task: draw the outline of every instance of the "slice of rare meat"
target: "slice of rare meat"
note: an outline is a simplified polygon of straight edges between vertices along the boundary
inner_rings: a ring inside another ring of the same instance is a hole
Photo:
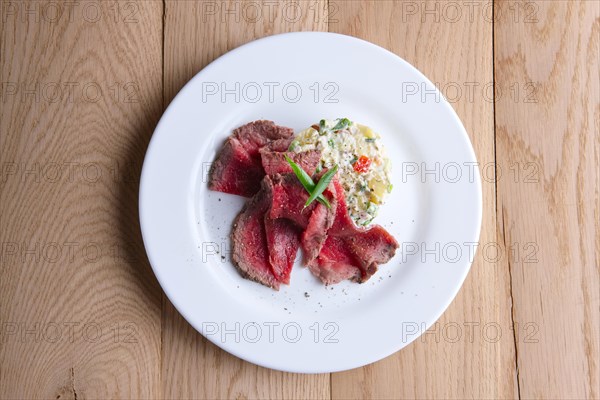
[[[249,197],[259,191],[261,181],[265,174],[261,160],[260,149],[271,143],[278,142],[273,147],[282,148],[292,135],[293,129],[276,125],[271,121],[260,120],[252,122],[237,128],[227,140],[214,161],[209,172],[209,188],[212,190]]]
[[[308,207],[304,208],[304,204],[308,198],[308,193],[300,183],[294,174],[276,174],[272,176],[273,184],[273,200],[269,214],[270,218],[284,218],[292,221],[298,225],[301,229],[305,229],[308,224],[309,218],[315,206],[313,203]]]
[[[209,174],[209,189],[216,191],[250,197],[256,192],[264,175],[264,171],[261,166],[252,158],[237,139],[229,137],[219,154],[212,165]]]
[[[326,239],[317,257],[307,263],[309,270],[325,284],[334,284],[346,280],[360,281],[362,275],[361,270],[358,266],[359,262],[347,246],[343,237],[329,235]]]
[[[293,134],[293,129],[277,125],[273,121],[263,120],[258,120],[244,125],[234,130],[232,135],[239,140],[251,156],[259,157],[258,152],[259,150],[270,142],[280,139],[290,138]]]
[[[327,233],[334,223],[338,205],[336,189],[325,192],[332,208],[328,208],[318,202],[309,218],[308,223],[301,237],[301,242],[304,253],[304,258],[307,265],[311,263],[318,255],[327,238]]]
[[[273,202],[269,214],[269,218],[283,218],[294,222],[302,231],[300,241],[304,251],[305,263],[309,263],[317,257],[327,237],[327,233],[334,222],[337,208],[336,191],[329,188],[325,190],[323,194],[328,200],[331,207],[329,208],[315,200],[306,209],[304,205],[309,195],[296,176],[292,174],[277,174],[273,176]]]
[[[265,179],[272,180],[272,202],[271,207],[265,216],[265,225],[271,265],[276,278],[283,283],[289,283],[289,277],[300,243],[304,249],[309,249],[310,253],[304,253],[310,258],[316,257],[326,237],[326,233],[333,223],[336,203],[333,196],[334,192],[326,191],[332,205],[330,209],[317,202],[304,209],[304,204],[309,195],[293,174],[275,174],[272,178],[268,175]]]
[[[275,279],[284,284],[289,284],[291,271],[300,245],[300,229],[292,222],[283,218],[271,219],[266,212],[264,220],[269,256],[269,260]]]
[[[344,237],[344,242],[353,255],[354,254],[359,264],[362,274],[359,280],[361,282],[368,280],[378,269],[378,265],[387,263],[395,254],[396,249],[400,246],[391,234],[380,225],[374,225],[366,230],[361,230],[355,234]]]
[[[309,195],[305,188],[303,187],[294,174],[276,174],[272,177],[273,183],[273,201],[269,215],[272,218],[283,218],[291,220],[304,230],[308,227],[315,210],[318,211],[315,217],[319,216],[318,220],[323,220],[326,224],[321,226],[325,228],[324,234],[334,221],[336,203],[334,193],[328,189],[322,193],[329,201],[331,205],[330,209],[317,201],[312,202],[308,207],[304,207]]]
[[[263,149],[271,151],[280,152],[288,151],[288,149],[294,138],[291,135],[290,137],[273,140],[268,143],[263,147],[262,146],[261,150]]]
[[[308,263],[309,268],[314,275],[318,277],[326,284],[334,284],[346,279],[357,281],[362,283],[369,279],[378,269],[378,265],[386,263],[393,257],[398,246],[397,241],[381,226],[375,225],[368,229],[358,228],[349,217],[342,187],[336,179],[334,184],[337,200],[336,214],[334,223],[327,233],[327,237],[317,257]]]
[[[269,248],[265,226],[265,216],[272,202],[271,180],[267,177],[263,180],[260,191],[250,200],[246,204],[234,222],[231,235],[232,243],[232,259],[235,266],[244,277],[272,288],[278,290],[280,283],[275,277],[269,259]]]
[[[302,152],[275,151],[266,146],[260,150],[262,162],[262,165],[267,175],[284,174],[293,173],[292,169],[285,156],[287,156],[305,171],[312,175],[320,161],[321,155],[320,151],[316,150],[310,150]]]

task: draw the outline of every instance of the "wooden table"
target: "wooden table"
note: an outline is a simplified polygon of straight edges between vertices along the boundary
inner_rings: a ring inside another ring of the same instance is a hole
[[[61,2],[1,1],[0,50],[1,114],[0,159],[0,398],[124,398],[518,398],[579,399],[600,397],[599,332],[599,119],[599,63],[600,5],[595,1],[460,2],[310,0],[290,3],[221,1]],[[139,176],[146,147],[161,113],[184,83],[220,54],[254,39],[282,32],[310,30],[338,32],[366,39],[403,57],[433,80],[451,102],[471,137],[483,175],[483,221],[480,250],[462,290],[436,325],[407,348],[375,364],[342,373],[304,376],[273,371],[239,360],[211,344],[189,326],[166,299],[148,264],[139,231],[137,201]]]

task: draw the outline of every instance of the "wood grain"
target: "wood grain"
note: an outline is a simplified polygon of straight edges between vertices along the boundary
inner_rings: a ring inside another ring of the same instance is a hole
[[[70,18],[62,3],[56,3],[47,10],[45,2],[24,2],[2,3],[0,82],[3,86],[0,125],[0,156],[3,173],[0,188],[1,245],[0,294],[1,300],[0,397],[9,399],[110,398],[154,398],[160,396],[160,290],[149,268],[139,233],[137,211],[137,178],[148,139],[162,110],[161,53],[162,12],[160,3],[77,3]]]
[[[596,2],[581,1],[561,2],[535,2],[534,20],[518,23],[512,18],[501,18],[495,26],[495,67],[497,80],[520,84],[533,83],[536,89],[530,102],[505,96],[498,99],[496,112],[497,156],[506,166],[519,165],[528,175],[498,180],[498,224],[507,245],[523,249],[525,244],[534,244],[535,256],[529,263],[519,257],[510,264],[514,301],[514,320],[520,327],[529,324],[530,341],[523,337],[517,341],[520,393],[522,398],[596,399],[600,397],[599,342],[599,245],[600,241],[598,196],[600,95],[599,64],[600,5]]]
[[[0,399],[126,398],[337,398],[511,398],[600,399],[600,191],[600,94],[599,69],[600,5],[593,1],[495,1],[493,15],[488,2],[317,0],[294,2],[246,2],[226,1],[58,2],[18,1],[0,2]],[[140,168],[149,139],[165,105],[194,74],[220,55],[246,42],[271,34],[302,30],[328,30],[357,36],[387,48],[417,67],[446,93],[470,135],[483,173],[483,223],[478,254],[466,282],[454,302],[430,331],[403,350],[375,364],[342,373],[314,375],[289,374],[258,367],[238,359],[213,346],[187,324],[162,293],[148,265],[139,232],[137,197]],[[296,2],[302,9],[299,19],[293,12]]]
[[[255,14],[256,9],[248,9],[239,1],[213,2],[198,2],[178,1],[166,3],[165,26],[165,98],[168,102],[188,80],[215,58],[232,49],[252,40],[268,35],[290,31],[313,30],[326,30],[325,2],[301,2],[302,14],[285,14],[284,3],[257,2],[261,14]],[[274,398],[279,399],[330,398],[329,374],[313,375],[291,374],[270,370],[250,364],[230,355],[206,340],[187,323],[165,297],[163,303],[163,397],[168,398]]]
[[[511,329],[509,278],[505,260],[485,259],[480,249],[464,286],[456,299],[429,333],[401,351],[377,363],[355,370],[332,375],[332,399],[360,398],[474,398],[483,399],[512,398],[517,396],[513,337]],[[452,92],[453,105],[471,138],[480,166],[494,165],[494,137],[493,104],[480,89],[474,90],[472,98],[467,95],[467,83],[479,84],[478,89],[493,82],[492,65],[492,24],[483,18],[461,19],[444,18],[443,2],[417,3],[395,2],[364,1],[360,2],[340,3],[339,23],[329,25],[329,30],[357,36],[389,49],[414,65],[441,88],[456,87],[463,88],[461,97]],[[479,246],[498,243],[495,221],[495,188],[492,169],[492,179],[483,181],[483,223]],[[496,338],[491,326],[500,330],[500,338]],[[426,14],[425,10],[437,10],[439,15]]]

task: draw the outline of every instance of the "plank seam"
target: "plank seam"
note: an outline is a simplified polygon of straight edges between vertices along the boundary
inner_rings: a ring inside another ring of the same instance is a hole
[[[71,378],[70,382],[71,384],[71,388],[74,398],[74,400],[78,400],[78,396],[75,387],[75,382],[74,371],[74,367],[71,367],[70,372]]]
[[[511,319],[513,330],[513,340],[515,352],[515,364],[516,376],[517,388],[519,399],[521,399],[520,380],[520,375],[518,359],[517,331],[517,329],[515,326],[515,312],[513,295],[512,274],[512,267],[510,257],[508,257],[508,261],[509,285],[511,305]],[[506,227],[504,213],[504,207],[502,210],[502,222],[503,244],[506,250]]]
[[[498,182],[497,159],[497,131],[496,104],[496,79],[495,32],[496,27],[495,24],[496,20],[495,18],[496,0],[493,0],[492,7],[492,78],[494,91],[493,92],[494,100],[492,104],[493,114],[494,148],[494,162],[495,174],[494,178],[495,192],[495,200],[496,222],[498,219]],[[518,398],[521,399],[521,394],[518,357],[517,334],[517,330],[515,327],[515,314],[512,279],[512,266],[510,261],[510,257],[508,257],[509,288],[511,305],[511,321],[513,333],[513,340],[515,355],[515,367],[517,390]],[[501,221],[502,223],[502,237],[504,249],[506,250],[506,230],[504,214],[504,209],[502,209]]]
[[[162,107],[164,111],[165,105],[165,49],[165,37],[166,15],[166,0],[162,0],[162,47],[161,51],[162,63]]]

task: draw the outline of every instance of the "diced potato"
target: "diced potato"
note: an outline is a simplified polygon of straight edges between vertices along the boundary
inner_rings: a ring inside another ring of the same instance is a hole
[[[357,124],[357,125],[359,129],[363,134],[366,138],[376,138],[377,136],[375,132],[370,128],[366,126],[359,124]]]
[[[313,136],[317,136],[318,132],[314,129],[310,127],[298,133],[297,138],[300,144],[305,145],[303,144],[313,143],[314,141],[313,139],[312,141]]]
[[[372,189],[371,194],[371,201],[376,204],[380,204],[387,191],[388,185],[380,180],[376,179],[371,179],[369,182],[370,189]]]
[[[357,196],[357,205],[359,210],[365,210],[368,206],[368,200],[363,196]]]

